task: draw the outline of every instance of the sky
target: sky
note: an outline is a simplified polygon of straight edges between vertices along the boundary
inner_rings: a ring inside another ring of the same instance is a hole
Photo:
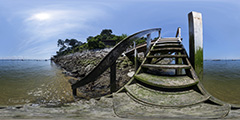
[[[69,39],[73,38],[86,43],[86,38],[89,36],[94,36],[100,33],[102,29],[112,29],[113,33],[117,35],[125,34],[130,35],[139,31],[151,28],[162,28],[162,37],[174,37],[178,26],[182,28],[182,32],[183,44],[188,52],[189,39],[188,32],[188,13],[194,11],[202,13],[203,19],[203,39],[204,59],[240,59],[240,5],[240,1],[236,0],[37,0],[0,0],[0,59],[48,59],[53,55],[55,55],[58,49],[57,44],[57,39]]]

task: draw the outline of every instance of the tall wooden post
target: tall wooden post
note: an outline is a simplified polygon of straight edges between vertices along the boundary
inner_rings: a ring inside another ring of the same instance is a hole
[[[148,51],[149,52],[151,45],[151,34],[147,34],[147,48],[145,56],[146,54],[147,56]]]
[[[133,44],[134,42],[134,64],[135,70],[136,72],[139,66],[138,65],[138,53],[136,47],[136,42],[134,40]]]
[[[201,81],[203,77],[203,33],[202,18],[202,14],[197,12],[191,12],[188,14],[189,30],[189,45],[190,61],[197,74],[200,79]]]
[[[115,61],[110,68],[110,89],[111,93],[115,92],[116,90],[116,61]]]

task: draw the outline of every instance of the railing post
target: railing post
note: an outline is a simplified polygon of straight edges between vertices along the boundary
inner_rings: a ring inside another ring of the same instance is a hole
[[[149,52],[151,44],[151,34],[147,34],[147,47],[146,54]]]
[[[161,31],[160,30],[158,31],[159,37],[160,39],[161,37]]]
[[[200,79],[201,80],[202,80],[203,74],[203,35],[202,18],[202,14],[197,12],[191,12],[188,14],[189,30],[189,45],[190,61],[197,74]]]
[[[110,68],[110,89],[111,93],[115,92],[116,90],[116,61],[115,61]]]
[[[181,38],[181,29],[182,28],[178,27],[178,38],[182,39]]]
[[[77,95],[77,89],[72,89],[73,96],[76,97]]]
[[[138,53],[136,47],[136,42],[134,40],[133,44],[134,42],[134,66],[135,64],[134,68],[135,66],[135,71],[137,71],[138,67]]]

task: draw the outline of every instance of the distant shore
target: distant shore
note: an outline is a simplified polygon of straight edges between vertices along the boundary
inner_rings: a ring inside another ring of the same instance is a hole
[[[0,61],[49,61],[51,59],[0,59]]]

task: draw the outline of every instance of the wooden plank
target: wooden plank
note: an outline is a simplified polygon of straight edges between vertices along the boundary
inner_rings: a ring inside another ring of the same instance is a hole
[[[114,62],[110,68],[110,89],[111,93],[115,92],[116,90],[116,62]]]
[[[183,65],[171,64],[165,65],[151,64],[143,64],[142,67],[147,68],[152,68],[167,69],[189,69],[192,67],[188,65]]]
[[[203,31],[202,18],[202,14],[197,12],[191,12],[188,14],[189,30],[189,46],[190,60],[191,64],[195,70],[200,80],[202,79],[203,75]]]
[[[154,75],[146,73],[139,73],[141,74],[134,75],[134,79],[135,78],[140,81],[146,84],[157,87],[168,88],[181,88],[188,87],[194,85],[195,85],[200,81],[196,80],[195,80],[187,76],[162,76]]]
[[[155,52],[156,50],[156,52],[163,51],[180,51],[184,49],[182,48],[159,48],[155,49],[152,49],[151,52]]]
[[[184,58],[188,56],[186,55],[151,55],[147,56],[147,58]]]
[[[158,47],[181,47],[182,45],[183,44],[175,43],[169,43],[167,44],[159,44],[154,46],[155,48]]]
[[[125,86],[126,89],[128,93],[136,99],[145,103],[147,103],[153,105],[164,107],[182,107],[196,104],[207,100],[208,98],[209,100],[209,96],[205,96],[198,92],[191,89],[190,90],[175,92],[168,92],[157,90],[147,88],[139,84],[131,84],[133,85],[129,85]]]

